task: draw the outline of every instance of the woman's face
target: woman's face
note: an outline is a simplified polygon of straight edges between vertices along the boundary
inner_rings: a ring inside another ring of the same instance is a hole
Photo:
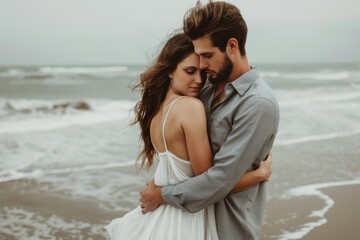
[[[199,64],[200,64],[198,54],[192,53],[184,59],[178,64],[176,69],[173,73],[169,74],[170,80],[170,86],[175,93],[179,95],[197,97],[201,88],[202,84],[202,80],[200,75],[200,71]]]

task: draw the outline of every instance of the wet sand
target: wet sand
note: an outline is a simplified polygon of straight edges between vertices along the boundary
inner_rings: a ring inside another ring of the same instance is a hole
[[[360,208],[357,206],[360,201],[360,185],[331,186],[332,183],[347,181],[351,181],[355,178],[359,179],[360,167],[360,150],[359,145],[360,139],[360,135],[350,136],[318,141],[314,141],[284,146],[275,146],[273,150],[273,175],[269,183],[268,192],[273,195],[266,203],[266,208],[262,231],[262,240],[274,239],[307,239],[311,240],[320,239],[357,239],[360,235],[360,228],[355,226],[360,212]],[[328,187],[317,189],[322,193],[329,197],[334,201],[334,205],[325,213],[324,217],[311,216],[314,211],[323,210],[326,205],[325,200],[316,195],[293,196],[289,198],[284,197],[287,191],[294,188],[302,186],[311,186],[318,184],[330,184]]]
[[[327,223],[321,226],[316,228],[306,235],[303,239],[308,240],[317,240],[319,239],[336,240],[340,239],[345,240],[351,240],[360,238],[360,230],[359,223],[360,209],[359,205],[360,201],[360,185],[352,185],[350,186],[345,186],[324,188],[321,191],[332,198],[335,203],[333,207],[327,212],[325,216],[327,220]]]
[[[50,195],[42,191],[40,185],[34,180],[27,179],[9,182],[0,184],[1,188],[0,202],[2,207],[0,213],[13,208],[23,209],[29,212],[37,213],[33,216],[29,217],[19,211],[18,218],[36,218],[39,214],[43,220],[43,224],[48,224],[54,214],[67,222],[73,222],[75,226],[68,228],[64,228],[60,227],[53,230],[53,236],[58,238],[75,239],[80,235],[86,238],[101,239],[107,239],[106,233],[101,227],[106,224],[112,219],[123,215],[126,212],[118,211],[106,211],[100,207],[98,202],[94,199],[74,198],[58,195]],[[320,191],[329,196],[335,202],[325,215],[327,222],[319,227],[316,227],[300,238],[294,238],[296,239],[314,240],[323,239],[335,240],[340,239],[353,239],[357,236],[360,236],[360,229],[358,226],[358,216],[360,216],[360,208],[356,206],[360,201],[360,185],[350,185],[348,186],[331,187],[320,189]],[[281,219],[277,221],[264,222],[263,227],[264,234],[261,239],[279,239],[279,233],[290,232],[295,232],[310,222],[315,222],[321,219],[317,217],[309,217],[311,212],[324,207],[324,201],[315,196],[303,196],[279,201],[271,200],[267,202],[267,219]],[[5,232],[0,231],[0,239],[17,239]],[[30,221],[26,224],[19,222],[22,228],[28,228],[27,231],[35,231],[32,227]],[[90,232],[90,225],[97,225],[98,232]],[[85,223],[89,226],[84,226],[75,230],[71,229],[82,224],[80,223]],[[127,207],[132,208],[131,204]],[[3,222],[8,219],[2,219]]]
[[[303,236],[296,235],[304,225],[323,219],[315,216],[309,217],[313,211],[323,209],[325,205],[324,200],[316,196],[301,196],[289,198],[282,198],[281,194],[294,187],[313,184],[349,180],[360,171],[358,155],[360,151],[356,146],[360,139],[360,135],[348,137],[286,146],[277,146],[273,148],[274,158],[274,172],[268,190],[279,194],[274,196],[267,201],[266,214],[263,224],[262,240],[279,239],[286,233],[294,233],[291,238],[282,239],[345,239],[357,239],[360,235],[360,229],[357,225],[360,208],[356,207],[360,200],[360,185],[354,185],[323,188],[319,190],[334,200],[334,205],[327,211],[324,217],[328,222],[312,229]],[[14,229],[19,232],[15,236],[42,236],[53,236],[57,239],[109,239],[103,227],[113,219],[121,216],[129,210],[108,211],[101,206],[102,202],[95,199],[72,195],[65,191],[46,191],[54,187],[35,179],[23,179],[0,183],[0,240],[4,239],[8,240],[16,239],[12,233]],[[120,181],[125,181],[125,187],[120,190],[124,196],[130,196],[126,202],[121,201],[122,209],[132,209],[139,203],[136,194],[146,181],[144,177],[135,183],[121,177]],[[112,170],[130,175],[136,175],[135,167],[125,167]],[[343,169],[344,175],[334,176],[330,174],[337,168]],[[93,173],[100,175],[109,174],[108,170],[103,172],[99,170]],[[107,183],[101,181],[100,186]],[[150,171],[147,176],[153,175]]]
[[[315,211],[324,208],[324,201],[315,196],[306,196],[287,199],[283,199],[280,201],[268,201],[267,206],[267,219],[279,219],[276,221],[263,222],[263,234],[261,239],[293,239],[316,240],[323,239],[332,240],[336,240],[340,239],[349,240],[357,239],[360,235],[360,229],[358,226],[358,217],[360,214],[360,208],[357,206],[360,201],[360,184],[350,185],[324,188],[319,190],[328,196],[334,201],[334,205],[326,212],[324,218],[310,215]]]
[[[51,236],[55,239],[98,239],[96,240],[108,239],[106,230],[102,228],[113,219],[124,215],[130,209],[134,208],[138,203],[138,196],[128,197],[132,200],[122,202],[122,208],[127,210],[106,210],[98,199],[75,196],[66,191],[46,191],[53,188],[52,184],[40,182],[36,179],[20,179],[12,181],[0,183],[0,240],[27,239],[25,236]],[[134,192],[138,192],[142,185],[146,183],[146,179],[141,179],[140,183],[129,183],[128,187],[122,189],[123,195],[132,196]],[[122,167],[114,171],[123,172],[133,175],[137,175],[135,167]],[[151,173],[143,174],[139,174],[139,178],[145,178],[144,176],[152,175]],[[96,174],[107,174],[100,172]],[[24,236],[19,238],[14,236]],[[126,179],[121,180],[126,182]]]

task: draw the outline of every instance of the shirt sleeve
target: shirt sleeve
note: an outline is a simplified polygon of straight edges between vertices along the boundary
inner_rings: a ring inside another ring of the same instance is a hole
[[[271,101],[265,98],[257,97],[240,109],[236,109],[232,121],[232,128],[224,143],[214,157],[214,166],[204,173],[176,185],[162,187],[162,197],[166,203],[173,206],[189,212],[196,212],[223,199],[233,188],[242,175],[254,164],[259,164],[260,161],[265,159],[270,149],[277,128],[276,119],[276,109]]]

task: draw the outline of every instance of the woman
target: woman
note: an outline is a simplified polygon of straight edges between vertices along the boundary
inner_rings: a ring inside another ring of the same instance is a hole
[[[182,32],[170,38],[165,45],[156,60],[140,77],[141,81],[138,86],[142,91],[142,99],[137,104],[135,108],[136,117],[134,122],[140,124],[142,139],[144,143],[144,147],[141,153],[142,165],[146,164],[148,168],[153,164],[154,157],[158,155],[159,161],[154,177],[155,184],[159,186],[175,184],[202,173],[212,166],[212,153],[208,139],[204,106],[197,97],[202,86],[203,81],[199,67],[199,57],[195,54],[192,43]],[[157,210],[143,215],[140,206],[128,213],[124,217],[113,220],[110,224],[105,227],[113,240],[118,239],[130,240],[149,239],[163,240],[170,239],[174,240],[179,239],[199,240],[206,239],[218,239],[216,229],[213,206],[195,213],[188,213],[168,205],[161,205]],[[266,181],[272,172],[269,166],[270,157],[256,170],[245,174],[234,188],[235,192],[248,187],[261,181]]]

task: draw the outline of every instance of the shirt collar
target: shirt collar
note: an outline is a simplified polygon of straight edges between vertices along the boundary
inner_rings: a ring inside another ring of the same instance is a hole
[[[245,73],[233,81],[228,84],[228,85],[232,85],[233,87],[241,96],[245,94],[245,93],[250,87],[260,76],[259,71],[254,68],[251,69],[251,70]]]

